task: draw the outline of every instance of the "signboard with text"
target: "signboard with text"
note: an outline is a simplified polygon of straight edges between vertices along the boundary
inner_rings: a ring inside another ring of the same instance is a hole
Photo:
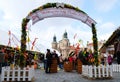
[[[79,12],[75,10],[67,8],[45,8],[47,9],[39,10],[33,13],[26,17],[31,20],[32,20],[33,25],[34,24],[39,21],[45,18],[54,17],[66,17],[76,19],[82,21],[82,22],[87,24],[88,26],[93,27],[91,25],[93,24],[91,23],[96,24],[96,22],[86,14],[82,12]]]

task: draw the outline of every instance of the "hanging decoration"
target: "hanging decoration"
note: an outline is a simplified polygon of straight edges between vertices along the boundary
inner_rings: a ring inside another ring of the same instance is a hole
[[[9,37],[8,46],[11,46],[11,31],[9,29],[8,33]]]

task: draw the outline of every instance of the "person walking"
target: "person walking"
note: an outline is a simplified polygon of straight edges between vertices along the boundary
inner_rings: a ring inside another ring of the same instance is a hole
[[[111,54],[108,54],[107,61],[108,59],[108,64],[111,65],[112,63],[113,58],[112,58]]]
[[[59,57],[59,68],[62,69],[63,69],[63,64],[62,53]]]
[[[52,56],[50,50],[51,49],[47,49],[46,58],[46,66],[45,71],[46,73],[50,73],[50,69],[52,61]]]

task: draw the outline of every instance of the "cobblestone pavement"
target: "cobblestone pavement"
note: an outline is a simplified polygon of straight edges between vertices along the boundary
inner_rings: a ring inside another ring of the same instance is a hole
[[[111,79],[105,79],[103,80],[104,79],[99,79],[95,80],[94,78],[94,80],[85,78],[80,74],[79,75],[76,71],[70,72],[64,72],[63,70],[59,70],[57,73],[53,73],[47,74],[43,71],[45,70],[36,70],[35,73],[35,78],[34,82],[94,82],[92,81],[97,82],[102,82],[100,81],[105,82],[120,82],[120,73],[113,73],[113,78]]]
[[[106,79],[102,80],[98,79],[96,80],[94,79],[95,80],[84,78],[80,73],[79,75],[76,71],[70,72],[64,72],[64,70],[60,70],[56,73],[53,73],[47,74],[43,71],[45,70],[38,69],[36,70],[35,71],[35,78],[33,82],[120,82],[120,73],[113,73],[113,79]],[[1,79],[0,81],[1,82]]]

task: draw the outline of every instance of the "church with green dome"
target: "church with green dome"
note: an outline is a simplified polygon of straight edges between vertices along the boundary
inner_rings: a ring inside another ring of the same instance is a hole
[[[57,42],[57,38],[55,34],[53,37],[52,46],[52,48],[58,50],[62,55],[63,60],[64,59],[67,58],[70,51],[70,41],[69,41],[67,32],[65,31],[63,35],[62,40],[61,40]]]

